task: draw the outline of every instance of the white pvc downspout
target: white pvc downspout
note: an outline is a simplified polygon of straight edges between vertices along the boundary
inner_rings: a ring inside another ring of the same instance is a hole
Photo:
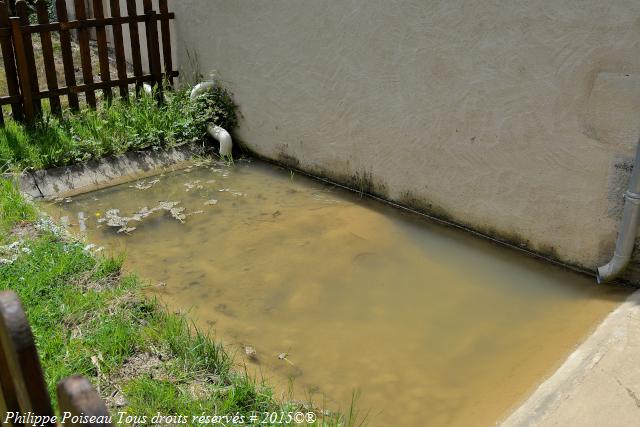
[[[640,217],[640,141],[636,149],[636,155],[632,174],[626,191],[624,195],[625,202],[614,253],[613,257],[607,264],[602,266],[597,269],[597,283],[603,283],[614,279],[622,273],[629,263],[635,244],[635,240],[637,233],[638,221]]]
[[[232,159],[232,138],[228,131],[221,127],[210,123],[207,127],[207,131],[213,138],[219,142],[219,153],[222,158]],[[193,101],[199,96],[215,87],[216,83],[211,81],[208,81],[197,84],[191,91],[190,98]]]

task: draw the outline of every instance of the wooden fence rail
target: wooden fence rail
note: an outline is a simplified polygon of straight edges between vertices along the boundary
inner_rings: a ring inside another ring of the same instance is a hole
[[[60,116],[62,109],[61,96],[66,96],[68,105],[73,111],[80,108],[79,94],[84,94],[84,98],[90,107],[95,108],[97,103],[96,90],[102,90],[104,100],[110,100],[113,95],[112,88],[119,88],[119,95],[125,98],[129,96],[129,85],[135,85],[137,95],[145,82],[157,88],[156,93],[161,98],[164,82],[172,83],[178,72],[173,69],[169,21],[175,17],[168,9],[168,0],[158,0],[158,12],[154,10],[152,0],[143,0],[143,12],[139,15],[135,0],[126,0],[126,16],[121,15],[120,0],[109,0],[110,16],[105,16],[103,0],[93,0],[93,18],[87,15],[85,0],[74,0],[75,19],[69,20],[66,0],[55,0],[57,22],[50,22],[46,0],[39,0],[35,3],[37,23],[31,23],[29,5],[23,0],[18,0],[12,5],[0,0],[0,46],[4,63],[8,94],[0,95],[0,124],[4,123],[2,105],[10,105],[13,119],[31,122],[43,111],[41,101],[47,99],[52,113]],[[46,88],[40,88],[33,39],[34,34],[40,38]],[[64,82],[60,86],[55,65],[52,33],[58,33],[60,45],[60,54],[64,69]],[[111,73],[106,29],[109,25],[112,29],[117,78],[112,78]],[[140,34],[138,27],[140,23],[144,24],[146,35],[146,51],[149,61],[149,73],[143,72]],[[133,75],[128,75],[123,30],[124,25],[128,26]],[[95,28],[99,72],[93,69],[89,32]],[[80,64],[74,63],[72,48],[72,34],[77,36],[80,54]],[[81,70],[82,83],[77,83],[76,66]]]

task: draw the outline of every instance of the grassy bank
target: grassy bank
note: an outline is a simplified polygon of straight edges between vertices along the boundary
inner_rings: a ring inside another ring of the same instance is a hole
[[[0,179],[0,290],[11,289],[18,294],[24,306],[34,333],[51,395],[57,382],[65,376],[77,373],[87,376],[110,406],[112,414],[123,412],[133,415],[151,417],[156,414],[213,415],[239,414],[246,417],[246,425],[258,424],[249,421],[251,413],[305,411],[299,403],[287,403],[274,397],[272,389],[237,369],[223,347],[191,327],[184,317],[168,313],[157,303],[142,296],[143,283],[135,276],[121,273],[122,259],[105,257],[92,252],[92,248],[65,235],[57,226],[39,215],[35,208],[24,200],[9,181]],[[315,425],[352,425],[353,421],[331,415]]]
[[[131,151],[152,148],[168,148],[195,141],[201,141],[207,138],[206,123],[214,123],[231,131],[237,124],[236,108],[229,93],[219,86],[217,89],[200,96],[195,102],[189,99],[190,88],[166,92],[164,104],[159,104],[150,96],[143,96],[128,102],[115,98],[111,104],[104,103],[96,110],[85,109],[77,113],[66,112],[62,119],[46,114],[32,126],[28,127],[20,123],[9,120],[4,128],[0,128],[0,171],[21,171],[27,169],[40,169],[67,165]]]

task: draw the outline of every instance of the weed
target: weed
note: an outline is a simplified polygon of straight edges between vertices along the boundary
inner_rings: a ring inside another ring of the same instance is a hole
[[[213,123],[231,131],[237,124],[236,107],[229,92],[218,86],[213,90],[202,95],[192,102],[189,98],[190,87],[176,92],[166,90],[164,103],[158,104],[152,95],[146,95],[131,101],[115,98],[111,104],[104,104],[96,110],[84,109],[77,113],[66,112],[62,119],[45,113],[31,128],[10,120],[0,130],[0,165],[5,170],[16,171],[63,166],[135,150],[173,147],[207,138],[206,124]]]
[[[0,243],[5,239],[9,230],[18,223],[25,221],[33,221],[37,216],[36,210],[34,206],[24,200],[15,186],[11,181],[4,179],[0,179]]]

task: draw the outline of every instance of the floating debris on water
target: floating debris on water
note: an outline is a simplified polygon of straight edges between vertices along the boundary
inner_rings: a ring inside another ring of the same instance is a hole
[[[287,357],[288,357],[288,353],[284,352],[285,353],[281,353],[278,355],[278,359],[281,360],[288,362],[290,365],[294,366],[294,363],[290,361]]]
[[[160,182],[160,180],[159,179],[155,179],[149,181],[143,180],[139,182],[134,185],[129,186],[129,188],[134,188],[140,190],[147,190],[151,188],[156,184]]]
[[[185,183],[184,185],[186,188],[186,190],[184,191],[188,192],[193,189],[200,190],[204,188],[201,184],[201,181],[199,180],[196,180]]]
[[[222,188],[217,190],[219,191],[217,192],[227,192],[235,196],[244,196],[247,194],[237,191],[238,190],[233,190],[229,188]]]
[[[211,200],[207,200],[204,204],[206,206],[210,206],[218,204],[218,200],[214,199],[209,199]]]
[[[159,211],[166,211],[175,219],[183,223],[188,216],[204,213],[204,211],[197,211],[189,213],[185,213],[185,208],[178,206],[181,202],[179,201],[163,201],[151,209],[146,206],[139,209],[136,213],[129,217],[121,216],[119,209],[110,209],[106,211],[104,217],[99,217],[97,222],[101,224],[105,222],[107,226],[120,228],[116,231],[119,233],[130,233],[138,229],[130,225],[131,222],[141,222],[146,218],[152,214]]]
[[[214,163],[214,159],[210,157],[199,157],[194,160],[194,166],[199,167],[206,166],[210,165]]]
[[[245,346],[244,351],[245,349],[245,353],[250,359],[255,360],[257,359],[257,353],[255,349],[251,346]]]

